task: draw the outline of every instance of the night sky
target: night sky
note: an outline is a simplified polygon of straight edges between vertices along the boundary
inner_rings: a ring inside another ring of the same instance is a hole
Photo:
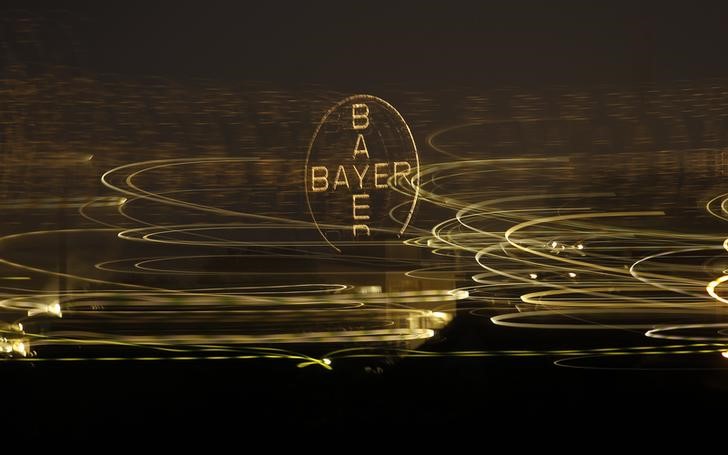
[[[356,2],[206,2],[203,8],[199,2],[185,1],[72,2],[63,6],[91,19],[87,29],[89,48],[88,65],[100,71],[196,77],[274,81],[287,84],[320,83],[343,88],[371,86],[382,83],[406,84],[418,87],[444,87],[463,84],[487,88],[512,84],[524,85],[616,83],[629,84],[690,78],[718,77],[728,75],[728,41],[724,36],[728,13],[725,2],[698,2],[620,1],[607,2],[557,1],[464,2],[387,2],[375,0]]]

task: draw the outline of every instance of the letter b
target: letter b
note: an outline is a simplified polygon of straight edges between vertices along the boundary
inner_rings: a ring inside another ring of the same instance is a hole
[[[354,130],[361,130],[366,129],[369,125],[369,109],[367,105],[362,103],[357,104],[352,104],[352,126]]]
[[[324,166],[312,166],[311,169],[311,190],[315,192],[322,192],[327,190],[329,186],[328,179],[328,169]],[[316,175],[320,173],[323,175]],[[323,171],[322,173],[319,171]]]

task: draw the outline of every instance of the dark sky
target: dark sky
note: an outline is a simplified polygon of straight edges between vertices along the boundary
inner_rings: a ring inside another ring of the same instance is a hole
[[[283,83],[322,83],[341,88],[363,84],[392,83],[402,85],[441,87],[462,84],[489,87],[507,85],[622,83],[728,76],[728,39],[725,35],[728,22],[728,2],[650,2],[628,1],[606,2],[576,1],[447,1],[437,2],[344,0],[333,2],[168,1],[154,2],[81,2],[63,6],[88,16],[89,65],[101,71],[273,81]]]

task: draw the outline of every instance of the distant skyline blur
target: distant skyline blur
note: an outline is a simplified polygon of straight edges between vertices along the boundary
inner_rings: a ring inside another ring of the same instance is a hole
[[[55,14],[56,10],[67,10],[66,21],[72,22],[73,36],[83,48],[80,62],[92,71],[185,78],[201,77],[228,80],[258,80],[289,84],[323,84],[333,89],[362,91],[383,84],[405,84],[417,87],[444,87],[459,85],[489,88],[511,85],[537,86],[559,84],[589,85],[603,83],[627,85],[664,81],[728,76],[728,42],[723,35],[728,18],[728,6],[723,2],[668,4],[664,2],[581,2],[577,1],[448,2],[446,6],[438,2],[321,2],[301,4],[286,2],[130,2],[75,2],[61,6],[54,2],[10,2],[3,10],[25,10],[30,16]]]

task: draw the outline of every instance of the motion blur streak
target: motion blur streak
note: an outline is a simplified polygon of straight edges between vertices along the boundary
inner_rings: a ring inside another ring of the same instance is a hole
[[[691,368],[722,369],[728,346],[728,296],[724,295],[728,272],[728,195],[724,181],[728,171],[728,81],[716,80],[647,85],[636,90],[602,85],[588,92],[567,88],[480,90],[460,88],[438,94],[399,86],[379,95],[394,102],[418,146],[419,172],[393,174],[381,188],[383,216],[371,222],[393,236],[388,240],[358,241],[335,238],[335,230],[353,226],[323,225],[322,230],[344,253],[331,249],[306,209],[304,165],[306,150],[323,114],[348,95],[312,85],[287,90],[265,83],[139,78],[52,66],[35,74],[18,62],[0,78],[0,228],[0,360],[34,362],[267,359],[330,369],[360,359],[539,357],[568,368],[649,368]],[[388,204],[384,195],[416,202]]]

